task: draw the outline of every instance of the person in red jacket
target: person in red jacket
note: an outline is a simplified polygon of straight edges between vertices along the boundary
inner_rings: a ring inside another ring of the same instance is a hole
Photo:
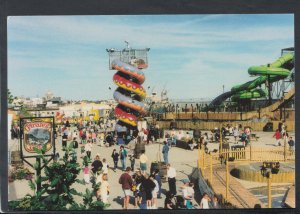
[[[276,142],[275,147],[277,143],[278,146],[281,146],[281,137],[282,139],[281,132],[278,130],[280,129],[277,129],[273,136],[274,138],[275,136]]]
[[[131,188],[133,184],[133,182],[132,178],[129,173],[131,170],[131,168],[129,167],[127,167],[124,173],[120,176],[119,181],[119,183],[120,185],[121,183],[124,194],[124,197],[123,208],[127,210],[128,208],[130,198],[131,194]]]

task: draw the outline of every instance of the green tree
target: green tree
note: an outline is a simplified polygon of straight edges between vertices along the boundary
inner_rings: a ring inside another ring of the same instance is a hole
[[[11,93],[9,89],[7,89],[7,100],[8,104],[12,104],[15,98]]]
[[[93,187],[92,191],[88,189],[83,193],[79,192],[71,186],[76,183],[83,185],[84,181],[77,178],[81,169],[77,159],[76,152],[73,148],[72,142],[66,149],[64,154],[61,159],[50,164],[44,155],[46,149],[45,145],[41,150],[37,149],[34,150],[39,154],[38,158],[41,158],[45,165],[44,170],[44,175],[37,176],[37,177],[34,181],[30,180],[29,183],[30,188],[35,191],[34,195],[27,195],[19,201],[12,201],[8,204],[11,210],[21,211],[25,211],[57,210],[103,210],[106,205],[99,201],[97,201],[96,195],[99,185],[93,181]],[[74,196],[82,197],[83,203],[78,203],[74,200]],[[34,166],[37,171],[39,167],[38,161]],[[37,190],[38,183],[41,183],[42,188]]]
[[[19,116],[22,117],[31,117],[32,115],[25,106],[22,105],[20,109]]]

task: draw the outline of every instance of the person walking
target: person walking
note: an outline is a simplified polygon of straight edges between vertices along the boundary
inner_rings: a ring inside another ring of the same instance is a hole
[[[169,190],[166,194],[166,197],[164,203],[164,208],[167,209],[174,209],[176,208],[174,200],[174,196]]]
[[[157,182],[158,183],[158,187],[157,198],[160,199],[161,197],[161,190],[162,192],[161,187],[162,187],[161,176],[159,174],[159,170],[157,169],[155,169],[152,174],[153,177],[154,175],[154,178]]]
[[[155,187],[155,183],[153,181],[147,173],[145,173],[144,176],[145,179],[143,181],[141,185],[145,193],[146,201],[146,203],[147,209],[151,209],[152,207],[152,191],[153,191]]]
[[[191,201],[193,199],[193,195],[190,193],[189,188],[189,182],[187,182],[183,185],[182,190],[182,195],[184,199],[184,205],[185,205],[187,209],[191,209],[192,208]]]
[[[237,143],[237,139],[239,135],[239,131],[237,127],[234,127],[233,134],[235,141],[235,143]]]
[[[131,168],[133,172],[134,171],[135,159],[134,155],[132,153],[131,155],[130,153],[129,158],[131,164]]]
[[[135,190],[133,190],[134,195],[135,199],[135,207],[136,207],[141,204],[142,200],[142,190],[141,185],[144,179],[144,177],[141,172],[140,169],[137,169],[133,177],[135,186],[136,187]]]
[[[126,164],[127,150],[123,147],[125,146],[120,146],[120,150],[119,154],[121,161],[122,165],[122,169],[124,172],[126,168]]]
[[[76,137],[74,137],[72,143],[74,149],[76,150],[78,147],[78,142]]]
[[[109,165],[104,157],[102,161],[103,166],[102,169],[104,174],[108,174],[108,171]]]
[[[84,178],[85,184],[89,184],[90,182],[90,174],[89,176],[90,169],[88,165],[89,164],[86,164],[83,170],[84,174]]]
[[[92,164],[91,163],[92,168],[92,172],[95,174],[99,173],[97,174],[99,174],[102,169],[103,165],[103,164],[100,159],[100,156],[101,155],[97,154]]]
[[[162,149],[163,157],[165,165],[166,164],[170,163],[168,161],[169,146],[168,146],[166,141],[164,141],[164,145]]]
[[[117,151],[115,150],[117,149],[114,149],[111,156],[113,158],[114,166],[114,173],[116,171],[118,163],[119,157],[119,155]]]
[[[110,186],[108,182],[108,178],[107,174],[103,174],[101,184],[99,190],[97,192],[98,197],[100,197],[100,199],[103,203],[107,204],[108,202],[109,193],[110,189]]]
[[[176,172],[175,168],[171,167],[171,165],[169,164],[167,164],[167,175],[169,187],[169,191],[174,195],[178,194],[177,193],[176,188]]]
[[[142,172],[142,174],[146,174],[145,173],[147,169],[147,165],[148,157],[146,156],[144,151],[142,151],[142,154],[140,156],[140,168]]]
[[[86,144],[86,140],[87,138],[85,129],[83,129],[82,132],[81,138],[81,142],[82,144]]]
[[[11,139],[16,141],[16,143],[19,138],[20,136],[20,131],[17,125],[14,125],[10,131],[11,131]]]
[[[213,198],[213,208],[216,209],[220,209],[220,206],[218,196],[215,194]]]
[[[131,170],[131,168],[129,167],[127,167],[124,173],[120,176],[119,181],[119,183],[120,185],[121,183],[124,194],[123,209],[127,210],[128,208],[130,198],[131,194],[131,190],[133,183],[132,177],[129,174]]]
[[[68,136],[65,132],[62,137],[62,145],[64,151],[65,149],[67,146],[67,144]]]
[[[151,203],[152,209],[157,209],[157,201],[159,188],[159,184],[155,178],[154,175],[151,175],[150,178],[155,184],[155,186],[151,193],[152,193],[152,201]]]
[[[281,146],[281,136],[282,138],[281,133],[279,130],[280,129],[277,129],[273,136],[274,138],[275,136],[276,142],[275,147],[276,145]]]
[[[91,154],[92,146],[91,140],[88,140],[87,144],[85,144],[85,151],[87,156],[90,162],[91,158]]]
[[[95,143],[96,143],[97,136],[94,130],[91,134],[92,142]]]
[[[207,193],[204,193],[201,200],[200,204],[200,208],[203,209],[209,209],[209,203],[211,200],[208,195]]]
[[[293,155],[295,143],[292,137],[289,137],[288,146],[289,144],[289,150]]]

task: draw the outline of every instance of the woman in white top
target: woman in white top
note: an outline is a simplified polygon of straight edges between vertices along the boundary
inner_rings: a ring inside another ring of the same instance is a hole
[[[209,197],[207,193],[204,193],[200,203],[200,208],[203,209],[209,209],[209,203],[211,200]]]
[[[104,158],[102,163],[103,165],[102,169],[104,174],[108,174],[108,167],[109,167],[108,163],[107,163],[105,158]]]

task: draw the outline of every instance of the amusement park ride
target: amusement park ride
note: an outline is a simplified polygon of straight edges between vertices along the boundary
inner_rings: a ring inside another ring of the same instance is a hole
[[[142,119],[146,114],[150,107],[143,101],[146,96],[146,91],[142,85],[145,80],[145,76],[143,70],[148,67],[148,61],[147,54],[150,48],[140,49],[134,49],[130,47],[128,42],[125,40],[126,46],[123,50],[112,49],[106,49],[109,55],[109,69],[118,71],[116,72],[113,77],[114,82],[118,87],[113,94],[114,98],[118,103],[114,111],[115,115],[118,120],[116,126],[116,130],[118,134],[118,137],[126,137],[131,136],[136,137],[138,133],[138,121]]]
[[[294,97],[294,52],[294,48],[286,48],[281,50],[281,57],[272,63],[265,65],[257,66],[253,66],[248,69],[249,76],[255,76],[256,78],[243,84],[237,85],[231,88],[231,90],[222,94],[218,96],[211,102],[209,106],[209,110],[215,110],[225,102],[229,103],[229,105],[238,107],[240,111],[242,107],[245,110],[252,110],[260,108],[265,108],[269,106],[278,107],[278,108],[285,104],[289,101]],[[264,84],[265,89],[261,89]],[[284,99],[284,102],[281,100]]]

